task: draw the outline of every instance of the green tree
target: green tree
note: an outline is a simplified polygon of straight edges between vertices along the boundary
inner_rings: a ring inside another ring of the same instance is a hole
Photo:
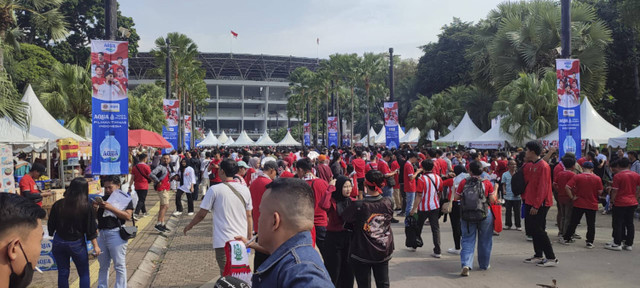
[[[40,98],[44,106],[55,119],[65,119],[65,127],[75,133],[81,136],[87,136],[91,126],[92,104],[92,91],[91,78],[89,72],[84,68],[76,65],[68,64],[55,63],[52,68],[48,77],[43,80],[38,87]]]
[[[429,130],[434,130],[434,134],[436,141],[440,136],[449,132],[448,127],[453,124],[457,124],[461,119],[464,113],[458,102],[454,99],[446,91],[434,95],[430,98],[421,95],[413,104],[413,108],[409,113],[407,121],[407,128],[417,127],[421,132],[420,141],[422,142],[427,137]],[[424,144],[419,142],[419,145]]]
[[[129,92],[129,129],[143,129],[159,133],[161,133],[163,125],[166,125],[166,121],[163,109],[163,101],[165,94],[165,90],[157,85],[151,84],[142,84]]]
[[[491,118],[495,117],[502,116],[501,126],[502,130],[512,135],[517,142],[521,142],[526,139],[531,135],[541,137],[549,133],[557,127],[557,101],[556,78],[555,71],[548,71],[541,80],[536,74],[529,74],[521,73],[518,79],[514,80],[501,91],[499,98],[494,104]]]
[[[306,107],[311,98],[311,87],[315,74],[306,67],[297,67],[290,75],[289,79],[290,79],[288,96],[287,111],[289,118],[299,118],[298,127],[302,132],[302,123],[307,121],[305,116],[307,115]],[[299,135],[303,134],[301,131]]]
[[[418,99],[418,89],[416,77],[417,67],[417,62],[412,59],[398,59],[398,61],[394,60],[394,101],[398,102],[398,116],[401,127],[406,125],[405,121],[411,107],[412,102]]]
[[[12,57],[7,59],[6,64],[7,72],[11,75],[18,91],[23,91],[27,84],[38,84],[43,76],[48,76],[53,65],[58,62],[46,49],[32,44],[22,43],[20,46],[20,50],[14,51]]]
[[[30,115],[28,111],[28,105],[20,100],[20,96],[16,90],[9,76],[6,71],[0,71],[0,117],[4,118],[7,117],[17,124],[20,128],[28,129],[30,125]]]
[[[364,53],[359,70],[361,79],[365,93],[365,97],[366,109],[366,119],[367,127],[364,133],[366,133],[371,125],[371,118],[370,114],[372,106],[379,113],[385,98],[388,94],[386,85],[388,61],[386,64],[382,54]],[[371,91],[375,91],[372,96]],[[372,102],[375,105],[371,105]]]

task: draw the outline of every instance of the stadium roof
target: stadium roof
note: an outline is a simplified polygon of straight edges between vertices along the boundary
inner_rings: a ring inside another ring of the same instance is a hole
[[[319,65],[318,59],[287,56],[255,55],[247,54],[212,53],[199,53],[198,60],[202,62],[202,66],[206,71],[205,79],[240,80],[267,81],[286,81],[292,71],[299,67],[304,66],[314,72]],[[130,79],[142,80],[143,79],[161,79],[160,75],[155,75],[151,70],[156,68],[156,63],[154,58],[150,52],[143,52],[134,57],[129,58],[129,73]]]

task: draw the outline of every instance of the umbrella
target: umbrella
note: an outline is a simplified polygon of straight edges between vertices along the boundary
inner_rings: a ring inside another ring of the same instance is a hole
[[[148,146],[158,148],[170,148],[173,146],[161,136],[154,132],[141,129],[137,130],[128,130],[128,142],[129,140],[128,147],[144,146]]]

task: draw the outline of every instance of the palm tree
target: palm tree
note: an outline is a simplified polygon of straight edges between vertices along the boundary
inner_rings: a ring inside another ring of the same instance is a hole
[[[30,115],[27,104],[21,101],[18,94],[13,85],[6,71],[0,71],[0,118],[7,118],[18,124],[18,126],[28,131],[30,124]]]
[[[384,87],[385,83],[386,73],[385,75],[387,65],[384,64],[383,58],[382,54],[364,53],[359,70],[361,79],[364,84],[364,89],[366,93],[366,104],[367,108],[366,112],[367,124],[367,132],[370,126],[370,92],[372,89],[379,90]]]
[[[68,64],[55,63],[52,68],[49,77],[42,81],[38,89],[43,104],[52,116],[58,119],[64,119],[66,128],[81,136],[87,136],[91,126],[92,104],[91,78],[89,72],[84,68],[76,65]]]
[[[354,54],[343,54],[336,58],[334,58],[338,63],[337,67],[338,73],[342,75],[343,83],[348,87],[350,92],[351,106],[351,120],[350,139],[353,139],[354,127],[354,120],[355,95],[354,90],[358,82],[360,73],[359,68],[361,61],[357,54],[353,53]],[[351,146],[353,146],[353,142],[354,141],[350,140]]]
[[[154,84],[143,84],[130,91],[129,96],[129,129],[143,129],[159,133],[162,131],[162,127],[166,125],[166,120],[163,109],[163,99],[165,95],[164,89]]]
[[[428,97],[422,95],[413,103],[413,107],[408,116],[407,122],[409,127],[416,127],[421,130],[421,134],[420,139],[425,139],[429,130],[434,130],[434,135],[436,140],[440,138],[439,135],[447,133],[449,125],[456,124],[458,123],[463,115],[463,111],[460,107],[458,102],[445,92],[444,92],[433,95],[430,100]]]
[[[287,110],[290,117],[294,115],[299,115],[299,119],[304,122],[305,121],[305,107],[307,107],[307,115],[309,112],[308,105],[309,101],[310,89],[315,74],[306,67],[297,67],[290,75],[288,106]],[[302,129],[302,125],[300,125],[300,129]]]
[[[557,104],[556,75],[554,71],[550,71],[545,74],[543,79],[539,80],[537,75],[521,73],[518,79],[514,80],[502,90],[499,96],[499,100],[494,103],[493,110],[491,114],[491,118],[500,116],[504,117],[501,122],[501,127],[503,131],[511,134],[517,142],[521,142],[529,137],[533,134],[537,137],[541,137],[549,133],[557,127]]]

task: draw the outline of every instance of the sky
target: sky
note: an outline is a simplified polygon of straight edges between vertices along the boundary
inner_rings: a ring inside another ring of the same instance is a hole
[[[507,0],[296,0],[238,0],[232,1],[210,0],[118,0],[123,15],[134,18],[136,31],[140,36],[139,51],[146,52],[154,48],[154,40],[171,32],[180,32],[194,40],[201,52],[225,52],[323,58],[335,53],[342,53],[387,52],[389,47],[394,47],[394,53],[404,59],[411,58],[418,60],[422,53],[418,47],[436,41],[442,27],[457,17],[466,22],[476,22],[484,17],[500,3]],[[239,34],[236,39],[232,39],[231,30]]]

